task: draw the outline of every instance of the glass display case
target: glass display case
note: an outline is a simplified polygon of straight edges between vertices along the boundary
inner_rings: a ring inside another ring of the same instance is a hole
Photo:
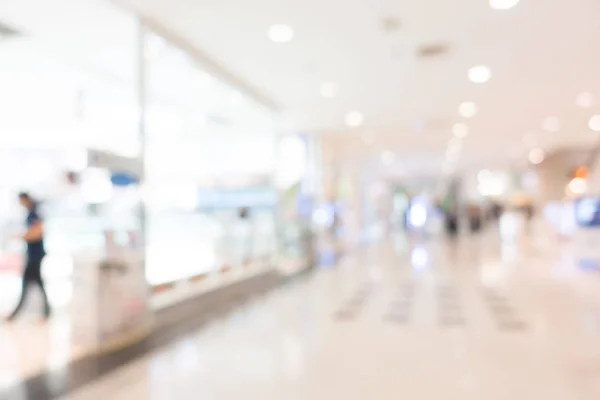
[[[55,38],[48,38],[56,46],[48,46],[34,34],[3,41],[0,53],[4,61],[0,67],[0,104],[4,111],[0,123],[0,169],[0,270],[19,276],[23,243],[10,237],[22,228],[23,212],[18,205],[16,196],[19,191],[27,190],[42,203],[48,256],[44,262],[44,274],[48,280],[70,280],[76,267],[73,256],[106,246],[106,232],[138,232],[145,239],[146,279],[151,286],[187,280],[199,275],[214,275],[229,269],[238,270],[257,263],[272,266],[271,259],[283,249],[278,246],[278,193],[273,184],[277,150],[277,115],[242,89],[234,87],[218,77],[219,73],[202,67],[191,54],[148,30],[140,37],[139,21],[107,6],[105,10],[116,22],[114,34],[99,36],[92,34],[96,26],[82,32],[81,43],[86,43],[73,54]],[[141,163],[140,182],[126,188],[110,181],[115,170],[97,165],[97,152],[137,160]],[[80,176],[80,183],[67,182],[65,175],[71,171]],[[241,209],[250,210],[243,217]],[[65,15],[64,24],[71,23]]]
[[[198,65],[191,56],[173,44],[153,34],[147,34],[147,104],[146,179],[143,193],[147,208],[147,280],[152,285],[159,285],[232,269],[242,269],[245,265],[262,260],[266,262],[275,250],[273,246],[276,242],[274,209],[276,202],[275,192],[269,187],[275,164],[276,125],[275,116],[268,110],[226,84]],[[240,218],[240,208],[250,208],[247,218]]]

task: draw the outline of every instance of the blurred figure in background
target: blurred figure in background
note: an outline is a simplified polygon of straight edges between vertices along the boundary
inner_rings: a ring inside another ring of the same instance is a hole
[[[529,221],[531,221],[535,215],[535,209],[533,205],[534,204],[527,204],[524,208],[526,219]]]
[[[532,227],[532,221],[535,215],[535,209],[533,205],[534,204],[528,203],[523,207],[523,211],[525,218],[525,230],[527,233],[531,233]]]
[[[472,233],[476,233],[480,231],[482,226],[482,211],[480,206],[476,204],[469,204],[467,207],[467,214],[468,216],[470,229]]]
[[[499,220],[504,211],[504,209],[502,205],[498,203],[493,203],[491,207],[491,212],[490,212],[492,220]]]
[[[459,224],[459,218],[458,214],[457,207],[453,205],[447,209],[446,213],[445,224],[446,232],[450,237],[454,237],[458,234]]]
[[[19,202],[27,210],[26,225],[27,231],[20,237],[25,241],[27,246],[26,253],[26,261],[23,273],[21,297],[17,306],[13,312],[8,318],[9,322],[14,320],[18,315],[22,308],[27,298],[31,284],[34,284],[38,286],[42,295],[44,303],[43,307],[44,320],[48,319],[50,315],[50,308],[41,272],[42,262],[46,254],[44,246],[43,227],[43,222],[38,212],[37,204],[28,193],[23,192],[19,194]]]
[[[252,257],[253,239],[249,208],[243,205],[238,211],[238,216],[240,220],[243,233],[244,241],[242,250],[241,259],[242,265],[246,265],[250,264]]]

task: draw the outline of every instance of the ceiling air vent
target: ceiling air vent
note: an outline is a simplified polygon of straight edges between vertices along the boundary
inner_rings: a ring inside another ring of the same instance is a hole
[[[382,19],[381,19],[380,23],[381,27],[382,30],[387,33],[394,33],[400,30],[401,26],[401,24],[399,20],[393,17],[386,17]]]
[[[430,58],[439,57],[449,52],[449,48],[446,44],[442,44],[438,43],[439,44],[428,44],[420,46],[417,50],[417,54],[419,58],[423,58],[425,59]]]
[[[22,34],[16,30],[5,24],[1,21],[0,22],[0,39],[12,38],[13,37],[19,36]]]

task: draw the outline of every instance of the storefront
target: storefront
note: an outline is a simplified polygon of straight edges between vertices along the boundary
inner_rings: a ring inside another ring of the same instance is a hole
[[[106,248],[107,239],[133,235],[145,254],[145,276],[150,287],[177,286],[203,276],[218,279],[224,272],[273,266],[268,261],[277,252],[276,217],[277,192],[272,182],[276,161],[276,113],[245,91],[220,78],[221,72],[204,68],[194,54],[158,35],[131,16],[105,2],[70,3],[68,16],[46,9],[53,26],[61,24],[64,32],[79,32],[78,37],[66,37],[44,21],[34,24],[25,4],[14,3],[3,22],[14,25],[13,33],[0,39],[0,105],[2,109],[0,147],[0,274],[6,276],[0,289],[9,299],[0,299],[6,305],[18,293],[23,243],[11,238],[21,229],[24,215],[17,202],[17,193],[26,190],[39,200],[44,212],[47,253],[43,269],[51,299],[56,307],[70,303],[71,280],[80,254]],[[102,25],[92,21],[83,26],[76,10],[101,14]],[[99,162],[96,154],[105,154],[113,162]],[[106,21],[112,21],[110,32],[106,32]]]

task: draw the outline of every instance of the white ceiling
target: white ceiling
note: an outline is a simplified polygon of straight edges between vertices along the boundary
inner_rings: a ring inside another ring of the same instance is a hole
[[[177,34],[278,103],[284,114],[288,130],[341,134],[353,138],[366,131],[378,138],[370,148],[376,153],[387,147],[401,154],[420,154],[442,158],[451,134],[451,125],[460,120],[457,109],[461,101],[476,101],[480,113],[469,122],[470,133],[466,140],[461,160],[484,165],[527,154],[521,140],[527,131],[536,134],[541,145],[547,148],[569,145],[591,145],[596,137],[587,130],[587,121],[594,112],[600,113],[600,3],[596,0],[522,0],[515,8],[505,11],[493,11],[486,0],[422,0],[416,1],[368,0],[118,0]],[[266,32],[270,25],[279,23],[291,25],[297,34],[289,44],[274,44],[267,40]],[[467,69],[478,64],[488,65],[494,74],[490,82],[478,86],[467,80]],[[418,46],[439,43],[450,46],[447,54],[426,61],[415,56]],[[364,127],[351,130],[343,125],[344,115],[351,110],[361,111],[366,118]],[[576,107],[575,98],[581,91],[589,91],[597,97],[594,109],[583,110]],[[542,120],[549,115],[559,116],[562,127],[559,133],[544,132],[541,128]],[[327,80],[339,84],[339,95],[333,99],[320,98],[320,85]],[[382,18],[398,19],[401,26],[395,33],[382,29]],[[414,129],[425,121],[425,129]]]
[[[79,143],[85,131],[87,145],[106,147],[109,143],[122,148],[125,141],[137,142],[137,20],[134,14],[124,12],[105,0],[1,0],[0,5],[0,22],[18,31],[19,35],[0,39],[0,133],[0,144],[15,146],[62,146],[66,141]],[[153,61],[148,76],[148,135],[162,143],[203,140],[210,135],[250,135],[258,141],[261,135],[273,136],[273,114],[221,80],[213,79],[202,85],[197,83],[200,70],[197,65],[180,51],[168,46],[162,46]]]
[[[460,161],[464,164],[486,166],[524,158],[527,152],[522,140],[525,133],[533,133],[540,145],[548,149],[565,146],[590,146],[597,138],[587,128],[588,117],[600,111],[600,3],[596,0],[523,0],[513,9],[501,12],[492,10],[486,0],[423,0],[417,1],[369,0],[113,0],[127,8],[136,10],[198,49],[267,99],[279,105],[285,120],[285,130],[322,133],[342,144],[348,157],[378,155],[385,149],[394,150],[402,161],[407,155],[440,164],[449,140],[453,123],[460,121],[457,110],[461,101],[477,102],[479,114],[469,122],[470,134],[466,139]],[[106,0],[3,0],[0,4],[0,18],[41,42],[48,52],[76,60],[87,70],[123,82],[132,82],[135,70],[135,25],[132,17],[116,11]],[[290,24],[297,34],[289,44],[273,44],[267,38],[267,28],[276,23]],[[478,86],[467,80],[467,69],[476,64],[487,64],[494,74],[490,82]],[[416,51],[419,46],[440,43],[449,46],[448,54],[427,60],[417,58]],[[364,127],[351,129],[344,126],[344,114],[354,110],[361,111],[366,117]],[[586,111],[575,106],[575,97],[584,90],[595,95],[596,105]],[[336,82],[340,90],[336,99],[322,99],[319,86],[326,81]],[[542,120],[549,115],[559,116],[562,127],[556,134],[541,130]],[[398,19],[401,28],[395,32],[387,32],[381,27],[384,18]],[[368,147],[363,137],[376,138]]]

